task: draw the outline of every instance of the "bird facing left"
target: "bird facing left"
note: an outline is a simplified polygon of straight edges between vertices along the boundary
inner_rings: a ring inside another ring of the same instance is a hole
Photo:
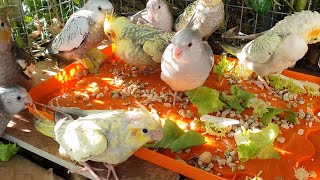
[[[29,105],[33,103],[33,101],[31,97],[28,93],[23,87],[15,85],[11,85],[7,86],[0,86],[0,136],[2,135],[7,126],[7,125],[13,117],[14,115],[25,109]]]

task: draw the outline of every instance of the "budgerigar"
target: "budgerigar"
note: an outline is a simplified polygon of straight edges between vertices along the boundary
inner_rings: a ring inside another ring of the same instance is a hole
[[[32,99],[28,93],[23,87],[15,85],[10,85],[6,86],[0,86],[0,136],[2,135],[11,119],[12,119],[14,115],[26,108],[30,104],[32,104]]]
[[[191,27],[187,27],[187,28],[180,31],[173,37],[172,42],[165,50],[161,61],[161,79],[169,85],[175,92],[174,96],[173,105],[175,105],[176,96],[178,91],[186,91],[191,90],[203,85],[209,74],[212,68],[214,60],[213,53],[211,47],[207,43],[203,42],[201,37],[199,33],[191,29]]]
[[[64,27],[61,31],[48,46],[46,52],[52,54],[57,54],[67,59],[72,60],[78,60],[92,73],[98,72],[99,67],[104,59],[100,59],[92,58],[86,54],[87,52],[96,47],[106,38],[103,31],[103,27],[105,16],[112,13],[114,8],[112,4],[107,0],[88,0],[83,7],[70,16]]]
[[[107,16],[105,23],[105,32],[110,41],[116,45],[115,54],[128,64],[135,66],[143,66],[152,67],[160,65],[162,55],[165,49],[170,43],[173,34],[157,28],[145,25],[138,25],[133,23],[128,19],[124,17],[120,17],[116,18],[112,16]]]
[[[84,163],[85,167],[96,179],[101,179],[85,161],[91,161],[102,162],[108,170],[108,175],[111,170],[116,179],[119,179],[113,166],[126,161],[136,151],[145,144],[154,140],[158,140],[162,139],[163,134],[161,122],[158,115],[154,112],[149,112],[143,105],[139,104],[139,108],[131,111],[123,110],[82,110],[78,108],[68,107],[58,107],[46,106],[52,109],[58,110],[55,114],[56,125],[54,127],[54,138],[59,143],[62,150],[74,160]]]
[[[183,13],[178,17],[175,23],[175,31],[179,31],[185,28],[190,20],[191,20],[193,15],[195,16],[195,21],[193,27],[193,29],[197,30],[200,34],[203,39],[207,40],[212,33],[217,30],[223,21],[225,17],[224,6],[224,4],[222,0],[196,0],[187,6]]]
[[[34,81],[32,74],[35,69],[35,65],[30,55],[24,50],[15,45],[11,38],[11,28],[8,21],[6,17],[0,17],[0,85],[19,85],[28,90],[32,88]]]
[[[147,3],[146,7],[147,8],[140,11],[130,18],[131,21],[138,24],[148,24],[154,27],[162,29],[166,31],[171,32],[173,29],[173,17],[169,3],[165,0],[149,0]]]
[[[266,83],[263,78],[265,76],[271,74],[279,74],[284,70],[295,65],[295,63],[305,55],[308,49],[308,44],[316,43],[320,41],[320,15],[318,12],[306,11],[301,11],[286,17],[280,21],[271,29],[262,35],[246,44],[242,49],[233,49],[228,46],[222,45],[222,46],[226,51],[236,55],[239,60],[239,64],[256,73],[261,81],[258,83],[262,83],[267,89],[271,91],[270,87]]]

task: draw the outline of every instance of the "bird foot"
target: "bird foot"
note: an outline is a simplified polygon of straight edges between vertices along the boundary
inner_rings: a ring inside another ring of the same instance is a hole
[[[76,173],[78,174],[85,171],[89,171],[90,174],[97,180],[104,180],[106,179],[99,176],[95,173],[95,171],[99,172],[100,171],[105,171],[105,169],[101,169],[92,167],[87,163],[84,163],[84,166],[86,167],[74,170],[68,170],[67,174],[68,173]]]
[[[169,89],[169,93],[172,97],[173,95],[173,103],[172,104],[175,109],[176,102],[178,91],[175,91],[175,93],[172,93]]]
[[[106,168],[108,169],[107,180],[109,179],[111,171],[113,175],[115,179],[115,180],[119,180],[119,178],[115,170],[114,166],[106,163],[103,163]]]
[[[152,68],[145,68],[140,70],[136,70],[132,73],[138,74],[142,74],[143,73],[145,75],[150,75],[156,73],[157,70],[153,70]]]
[[[262,85],[266,88],[267,91],[273,93],[277,93],[275,91],[271,89],[271,87],[267,84],[265,80],[261,79],[263,80],[259,80],[253,81],[251,82],[257,85],[257,86]]]

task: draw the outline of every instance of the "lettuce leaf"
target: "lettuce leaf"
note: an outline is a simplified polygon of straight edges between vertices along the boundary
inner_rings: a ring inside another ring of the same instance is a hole
[[[214,66],[213,71],[215,73],[219,75],[219,76],[223,75],[226,71],[230,71],[234,66],[235,65],[235,61],[232,62],[232,61],[227,60],[227,56],[226,54],[222,54],[220,57],[220,59],[216,65]]]
[[[220,96],[220,100],[225,103],[225,107],[231,109],[236,109],[238,114],[244,111],[250,99],[251,99],[257,96],[254,94],[241,89],[239,86],[232,85],[230,91],[232,95],[228,95],[221,93]]]
[[[215,116],[208,115],[204,115],[200,117],[200,120],[205,122],[205,126],[206,132],[207,133],[217,136],[221,136],[219,137],[225,136],[225,133],[227,133],[229,127],[231,130],[231,126],[237,124],[239,124],[239,120],[235,120],[235,119],[219,117]]]
[[[277,124],[269,123],[267,127],[262,130],[255,132],[251,130],[246,130],[244,129],[242,133],[239,131],[236,132],[234,136],[236,143],[238,147],[237,147],[239,159],[241,162],[245,162],[249,160],[251,158],[268,159],[272,159],[273,158],[277,159],[281,158],[278,153],[274,150],[273,145],[273,143],[277,137],[279,132],[279,128]]]
[[[305,81],[296,80],[282,75],[269,75],[267,78],[267,83],[272,86],[278,91],[286,89],[290,91],[291,92],[298,94],[307,94],[313,96],[319,96],[320,94],[320,85],[311,82]]]
[[[146,146],[144,147],[156,149],[161,148],[167,148],[171,149],[172,152],[176,152],[194,146],[205,144],[205,137],[195,131],[191,130],[185,132],[173,121],[169,119],[166,119],[165,122],[163,129],[163,138],[159,141],[154,142],[156,143],[144,145]]]
[[[257,117],[261,117],[266,113],[270,110],[268,108],[272,106],[270,106],[264,101],[260,99],[256,98],[253,98],[249,100],[247,107],[253,108],[253,116]]]
[[[197,88],[196,89],[187,91],[186,94],[190,100],[198,109],[198,113],[201,115],[212,113],[220,110],[223,109],[224,105],[224,103],[220,101],[219,96],[219,91],[216,90],[208,87],[202,86],[201,86]]]
[[[0,160],[3,161],[7,161],[9,160],[19,151],[20,147],[15,144],[6,144],[0,143]]]

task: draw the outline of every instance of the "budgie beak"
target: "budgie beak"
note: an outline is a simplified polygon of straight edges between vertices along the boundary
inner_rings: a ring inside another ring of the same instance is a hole
[[[10,32],[6,29],[4,28],[0,30],[0,41],[3,41],[8,42],[10,39]]]
[[[153,9],[148,9],[147,14],[147,15],[150,20],[154,19],[155,15],[156,15],[156,11]]]
[[[163,133],[162,129],[157,129],[159,130],[152,131],[151,134],[151,139],[154,140],[161,140],[163,137]]]
[[[25,106],[27,107],[32,105],[33,104],[33,100],[29,94],[28,94],[26,98],[25,96]]]
[[[181,46],[177,45],[173,45],[173,58],[177,60],[178,59],[182,56],[183,50],[183,48]]]

